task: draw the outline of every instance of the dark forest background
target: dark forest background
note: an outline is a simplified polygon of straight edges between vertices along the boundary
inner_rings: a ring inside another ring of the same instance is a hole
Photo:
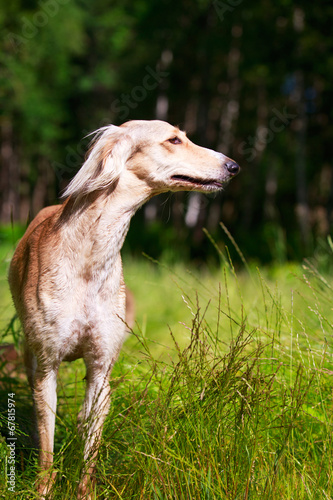
[[[0,69],[0,153],[1,171],[0,224],[9,226],[13,221],[24,224],[44,206],[56,203],[67,182],[82,164],[88,141],[84,136],[101,126],[110,123],[119,124],[131,119],[161,119],[180,126],[198,144],[221,151],[236,160],[242,166],[242,172],[221,195],[207,196],[195,193],[182,193],[154,198],[134,218],[127,242],[127,249],[134,253],[143,251],[158,259],[164,253],[183,258],[208,259],[215,251],[203,228],[221,245],[228,238],[218,222],[223,221],[247,257],[265,262],[298,259],[320,251],[327,243],[333,222],[333,125],[332,120],[333,98],[333,5],[330,1],[253,0],[173,1],[85,0],[1,0],[0,19],[1,32]]]

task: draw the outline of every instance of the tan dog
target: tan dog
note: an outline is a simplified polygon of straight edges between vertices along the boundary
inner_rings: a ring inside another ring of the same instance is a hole
[[[86,393],[81,418],[89,424],[85,440],[84,456],[89,466],[81,481],[78,496],[89,498],[89,477],[93,469],[104,421],[108,411],[110,394],[109,376],[123,343],[126,331],[125,318],[125,289],[120,252],[133,215],[140,206],[153,196],[166,191],[194,190],[208,192],[221,190],[229,180],[239,172],[239,166],[224,155],[193,144],[182,131],[163,121],[131,121],[119,127],[111,125],[97,131],[87,159],[66,190],[64,204],[43,209],[31,223],[17,248],[11,263],[9,278],[12,296],[25,333],[25,363],[29,382],[32,388],[37,418],[40,452],[39,464],[43,472],[52,465],[56,404],[56,380],[60,362],[83,358],[86,366]],[[52,486],[52,479],[44,473],[38,485],[40,495],[45,496]]]

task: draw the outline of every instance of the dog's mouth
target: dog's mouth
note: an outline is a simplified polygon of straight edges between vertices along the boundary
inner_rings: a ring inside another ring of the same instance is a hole
[[[174,175],[170,178],[178,183],[177,184],[185,185],[187,186],[191,185],[194,187],[198,187],[198,186],[205,190],[218,190],[223,188],[224,184],[222,181],[218,180],[208,179],[204,179],[196,178],[185,175]]]

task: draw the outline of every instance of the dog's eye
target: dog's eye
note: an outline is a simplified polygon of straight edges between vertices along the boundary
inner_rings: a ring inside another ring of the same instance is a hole
[[[182,142],[180,138],[176,136],[174,137],[169,139],[168,142],[170,142],[172,144],[182,144]]]

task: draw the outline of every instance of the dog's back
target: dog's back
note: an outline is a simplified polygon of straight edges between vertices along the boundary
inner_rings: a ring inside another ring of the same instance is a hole
[[[29,225],[24,235],[20,241],[16,249],[10,265],[8,279],[14,303],[21,320],[23,313],[23,298],[26,292],[26,286],[30,288],[30,293],[33,292],[32,288],[37,287],[38,283],[39,271],[38,263],[41,252],[41,244],[44,244],[45,238],[53,225],[53,220],[56,213],[61,209],[61,205],[54,205],[42,209],[32,221]]]

